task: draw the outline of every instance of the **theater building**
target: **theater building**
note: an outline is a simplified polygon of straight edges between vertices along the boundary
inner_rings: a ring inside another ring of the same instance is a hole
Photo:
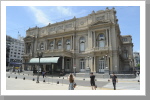
[[[59,57],[59,59],[58,63],[54,64],[54,71],[58,72],[63,69],[67,72],[73,72],[75,68],[77,73],[81,73],[86,71],[86,69],[90,69],[91,72],[99,73],[103,73],[115,71],[117,72],[122,71],[129,71],[133,69],[133,63],[131,63],[133,60],[133,49],[132,36],[128,35],[124,36],[121,35],[121,32],[119,27],[118,20],[116,15],[116,11],[114,8],[110,9],[106,8],[105,10],[102,10],[95,12],[94,11],[90,14],[84,17],[78,18],[75,17],[69,20],[65,20],[61,22],[58,22],[53,24],[49,23],[47,26],[43,27],[37,27],[29,28],[26,32],[26,37],[24,38],[25,46],[25,53],[23,56],[23,61],[24,63],[28,63],[32,58],[37,58],[37,52],[43,52],[43,58],[55,57]],[[50,71],[51,69],[52,64],[43,64],[39,66],[41,67],[41,69],[46,71]],[[30,65],[24,64],[24,70],[28,69],[32,70],[35,68],[36,70],[38,65]]]

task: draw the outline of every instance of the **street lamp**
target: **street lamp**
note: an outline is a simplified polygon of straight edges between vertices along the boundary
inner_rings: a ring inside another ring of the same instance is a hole
[[[39,64],[38,69],[37,82],[35,83],[39,83],[39,72],[40,62],[40,58],[42,58],[43,52],[37,52],[37,55],[39,59]],[[37,50],[38,50],[38,49],[37,48]]]
[[[89,61],[91,58],[92,57],[87,56],[87,59],[86,58],[85,56],[85,60],[89,60],[88,61],[88,65],[86,69],[85,74],[83,80],[85,80],[86,73],[88,70],[90,74],[90,72]]]
[[[110,71],[108,72],[107,59],[107,55],[103,56],[103,57],[105,61],[105,73],[109,73],[110,75]],[[109,56],[108,55],[108,57],[109,57]],[[109,70],[110,70],[110,69],[109,68]]]
[[[87,70],[89,70],[90,69],[89,64],[89,60],[92,58],[88,56],[87,57],[88,63]],[[85,59],[86,61],[86,58]]]
[[[76,67],[75,66],[77,65],[74,65],[73,69],[74,67],[74,76],[76,76],[75,69],[76,71]]]

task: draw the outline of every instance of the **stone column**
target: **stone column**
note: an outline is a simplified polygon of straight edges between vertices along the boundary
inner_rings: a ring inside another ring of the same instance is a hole
[[[93,72],[96,72],[96,56],[94,56],[94,65]]]
[[[93,42],[94,44],[94,49],[96,46],[96,42],[95,35],[95,31],[93,31],[94,33],[94,38],[93,36],[94,40]]]
[[[44,44],[44,50],[47,50],[47,39]]]
[[[110,66],[110,71],[112,71],[112,56],[110,56],[110,65],[109,68]]]
[[[108,29],[109,39],[109,46],[111,49],[111,39],[110,28]]]
[[[71,35],[70,44],[70,50],[74,49],[72,47],[72,37]]]
[[[54,39],[54,50],[55,48],[56,44],[55,41],[55,37]]]
[[[74,57],[72,58],[73,60],[73,68],[75,64],[74,60]]]
[[[62,69],[64,69],[64,55],[62,58]]]
[[[106,43],[107,41],[106,47],[108,47],[108,33],[106,28]]]
[[[73,61],[72,60],[74,59],[70,58],[71,62],[70,63],[70,72],[73,72],[73,68],[74,66],[73,65]]]
[[[73,51],[75,47],[74,42],[75,44],[75,41],[74,34],[73,36],[73,42],[72,47],[73,45]]]
[[[63,36],[62,39],[62,50],[64,47]]]
[[[92,32],[91,35],[91,39],[92,43],[91,44],[93,49],[93,42],[94,44],[93,40],[94,42],[93,37],[93,31],[90,32]]]
[[[93,73],[94,69],[94,57],[92,57],[92,66],[91,70]]]

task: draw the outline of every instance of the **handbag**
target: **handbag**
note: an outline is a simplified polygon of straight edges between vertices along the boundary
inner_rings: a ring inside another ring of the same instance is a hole
[[[73,87],[75,88],[77,84],[74,82]]]

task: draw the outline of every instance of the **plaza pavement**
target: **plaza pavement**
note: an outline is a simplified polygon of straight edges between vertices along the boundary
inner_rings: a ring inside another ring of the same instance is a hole
[[[61,82],[58,84],[55,82],[51,82],[45,81],[47,82],[40,81],[40,83],[36,83],[36,80],[34,81],[30,79],[26,79],[24,80],[21,78],[17,78],[17,79],[10,77],[11,78],[6,77],[6,90],[68,90],[68,84],[65,84]],[[116,89],[119,90],[140,90],[140,82],[137,81],[140,79],[139,76],[133,79],[118,79],[118,83],[116,85]],[[102,82],[107,82],[104,86],[96,88],[98,89],[96,90],[113,90],[113,87],[112,82],[108,82],[108,79],[100,78],[98,79],[97,80],[97,81]],[[77,84],[77,88],[76,86],[75,90],[91,90],[91,87],[89,86],[84,86],[78,85],[78,82]],[[83,80],[83,78],[76,77],[75,80]],[[90,81],[90,78],[87,78],[84,80],[89,81]],[[54,77],[54,79],[58,79],[58,77]],[[8,72],[5,74],[10,75]],[[67,80],[67,77],[64,78]],[[25,75],[23,76],[27,76],[29,75]]]

